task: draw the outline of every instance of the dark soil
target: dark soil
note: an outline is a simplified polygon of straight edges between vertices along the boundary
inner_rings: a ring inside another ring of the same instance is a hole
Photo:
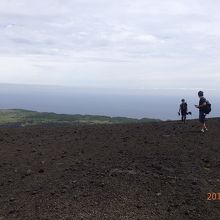
[[[220,200],[219,196],[215,201],[207,201],[208,192],[220,193],[220,119],[210,119],[209,124],[209,131],[204,134],[200,133],[198,121],[190,121],[185,125],[179,122],[166,122],[143,124],[117,125],[49,126],[40,126],[20,128],[0,128],[0,220],[9,219],[23,220],[48,219],[54,220],[59,219],[93,219],[128,220],[132,219],[153,220],[161,219],[176,220],[192,219],[207,220],[220,220]]]

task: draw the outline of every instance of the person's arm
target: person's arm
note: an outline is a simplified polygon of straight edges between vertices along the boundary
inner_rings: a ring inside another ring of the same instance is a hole
[[[207,103],[205,102],[201,105],[199,105],[199,108],[201,108],[207,105]]]
[[[195,107],[200,109],[201,108],[207,105],[206,102],[202,102],[204,103],[201,105],[195,105]]]

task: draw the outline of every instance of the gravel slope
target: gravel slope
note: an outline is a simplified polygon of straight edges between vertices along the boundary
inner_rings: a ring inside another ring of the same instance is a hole
[[[220,119],[209,119],[209,131],[204,134],[199,133],[198,121],[188,121],[185,126],[179,122],[165,122],[140,124],[118,125],[50,126],[37,126],[21,128],[0,128],[0,220],[9,219],[23,220],[48,219],[54,220],[59,219],[111,219],[116,220],[135,219],[170,219],[180,220],[189,219],[206,219],[216,220],[220,219],[220,197],[214,201],[207,201],[207,193],[211,192],[220,193]]]

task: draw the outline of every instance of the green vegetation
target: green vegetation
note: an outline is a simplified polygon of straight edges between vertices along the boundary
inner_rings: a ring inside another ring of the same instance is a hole
[[[158,121],[160,120],[144,118],[142,119],[137,119],[122,117],[110,117],[106,116],[88,115],[83,115],[75,114],[77,115],[60,114],[44,112],[39,112],[20,109],[10,109],[6,110],[0,109],[0,125],[11,124],[15,124],[23,126],[30,125],[48,124],[51,123],[68,123],[75,124],[73,123],[96,124],[106,124],[127,123],[132,123],[147,122]]]

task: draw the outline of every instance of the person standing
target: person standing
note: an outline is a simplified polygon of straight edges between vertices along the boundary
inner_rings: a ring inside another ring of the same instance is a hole
[[[183,99],[181,100],[182,104],[181,102],[178,114],[180,115],[181,112],[181,118],[182,122],[184,122],[185,124],[186,120],[186,116],[188,111],[188,107],[186,102],[185,99]]]
[[[206,113],[207,101],[205,97],[204,98],[204,93],[203,91],[199,91],[198,94],[200,100],[199,101],[199,105],[195,105],[195,107],[199,109],[199,120],[202,125],[202,127],[201,132],[204,133],[206,131],[208,131],[206,124]]]

